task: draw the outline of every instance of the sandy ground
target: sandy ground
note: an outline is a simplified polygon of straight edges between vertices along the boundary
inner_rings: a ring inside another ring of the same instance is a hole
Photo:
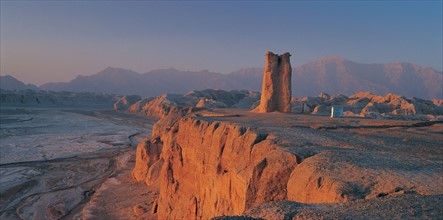
[[[153,122],[141,116],[135,115],[115,113],[111,110],[71,109],[27,109],[1,108],[0,148],[0,219],[136,219],[133,206],[140,205],[137,210],[140,216],[145,216],[149,215],[148,209],[150,204],[145,204],[139,201],[149,201],[148,197],[152,194],[145,185],[136,183],[132,179],[130,173],[133,167],[135,148],[136,143],[149,134]],[[140,209],[147,209],[146,213],[140,215]],[[128,206],[129,202],[134,205]]]
[[[138,183],[134,181],[131,175],[132,168],[134,167],[135,157],[134,151],[131,151],[118,158],[118,171],[104,182],[98,190],[94,194],[89,202],[84,208],[80,219],[156,219],[156,216],[153,212],[153,207],[154,201],[158,193],[158,186],[147,187],[144,182]],[[75,216],[78,218],[81,216]]]
[[[304,204],[291,201],[278,201],[266,203],[253,208],[244,213],[244,216],[227,216],[217,217],[212,220],[260,220],[265,219],[309,220],[332,219],[366,219],[370,220],[375,219],[442,219],[443,213],[441,206],[443,199],[443,195],[428,196],[408,195],[397,195],[388,197],[369,199],[371,200],[362,200],[350,203],[322,204]]]

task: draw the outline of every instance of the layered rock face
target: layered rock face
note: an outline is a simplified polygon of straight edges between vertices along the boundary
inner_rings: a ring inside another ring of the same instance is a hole
[[[260,112],[271,112],[275,111],[286,112],[291,112],[291,80],[292,70],[290,62],[290,54],[286,53],[280,56],[268,51],[266,54],[266,62],[264,70],[261,98],[259,108],[255,111]]]
[[[159,138],[140,145],[137,150],[137,165],[133,173],[134,177],[140,181],[144,181],[149,185],[159,181],[160,187],[160,194],[158,202],[158,219],[207,219],[215,216],[233,214],[240,214],[245,210],[259,204],[269,201],[286,199],[286,184],[291,173],[297,162],[297,157],[289,152],[284,151],[273,145],[272,140],[267,139],[267,134],[255,132],[249,128],[220,122],[210,122],[193,118],[181,118]],[[157,149],[161,149],[160,157]],[[159,148],[159,142],[163,147]]]

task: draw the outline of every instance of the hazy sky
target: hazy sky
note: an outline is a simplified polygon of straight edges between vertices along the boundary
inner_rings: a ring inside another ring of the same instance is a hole
[[[7,1],[1,0],[1,75],[10,74],[25,82],[39,85],[51,81],[69,81],[78,74],[90,75],[110,66],[131,69],[139,72],[172,67],[182,70],[198,70],[207,69],[214,72],[228,73],[243,67],[260,67],[264,65],[264,54],[268,49],[279,54],[288,51],[293,55],[291,63],[295,66],[330,55],[338,55],[353,61],[364,63],[382,63],[403,61],[433,67],[441,71],[443,58],[442,33],[442,1],[304,1],[230,1],[212,2],[190,1]]]

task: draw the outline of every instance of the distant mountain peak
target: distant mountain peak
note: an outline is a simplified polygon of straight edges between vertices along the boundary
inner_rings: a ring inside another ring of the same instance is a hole
[[[109,66],[102,70],[103,71],[111,71],[117,69],[121,69],[119,68]]]
[[[21,81],[10,75],[6,75],[4,76],[0,76],[0,87],[1,89],[10,90],[25,90],[29,89],[34,90],[40,90],[38,87],[32,84],[26,84]]]
[[[120,68],[112,67],[108,67],[103,70],[93,75],[87,77],[107,76],[110,77],[123,77],[136,76],[141,74],[139,73],[129,69]]]
[[[128,69],[117,67],[108,67],[103,70],[99,72],[135,72],[135,71]]]
[[[163,68],[155,69],[145,73],[143,74],[146,74],[158,72],[178,72],[180,71],[175,68],[171,67],[169,68]]]
[[[5,79],[11,79],[19,81],[16,79],[16,78],[10,75],[5,75],[1,77]]]
[[[347,60],[343,58],[343,57],[335,55],[330,55],[332,56],[327,56],[321,59],[321,61],[326,62],[342,62]]]

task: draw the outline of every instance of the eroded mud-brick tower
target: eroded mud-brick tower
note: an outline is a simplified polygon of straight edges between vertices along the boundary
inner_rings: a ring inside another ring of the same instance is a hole
[[[291,82],[292,70],[290,62],[290,56],[291,56],[288,52],[281,55],[275,54],[267,50],[266,55],[266,62],[264,70],[261,99],[260,104],[258,108],[258,112],[271,112],[275,111],[284,112],[291,112]]]

